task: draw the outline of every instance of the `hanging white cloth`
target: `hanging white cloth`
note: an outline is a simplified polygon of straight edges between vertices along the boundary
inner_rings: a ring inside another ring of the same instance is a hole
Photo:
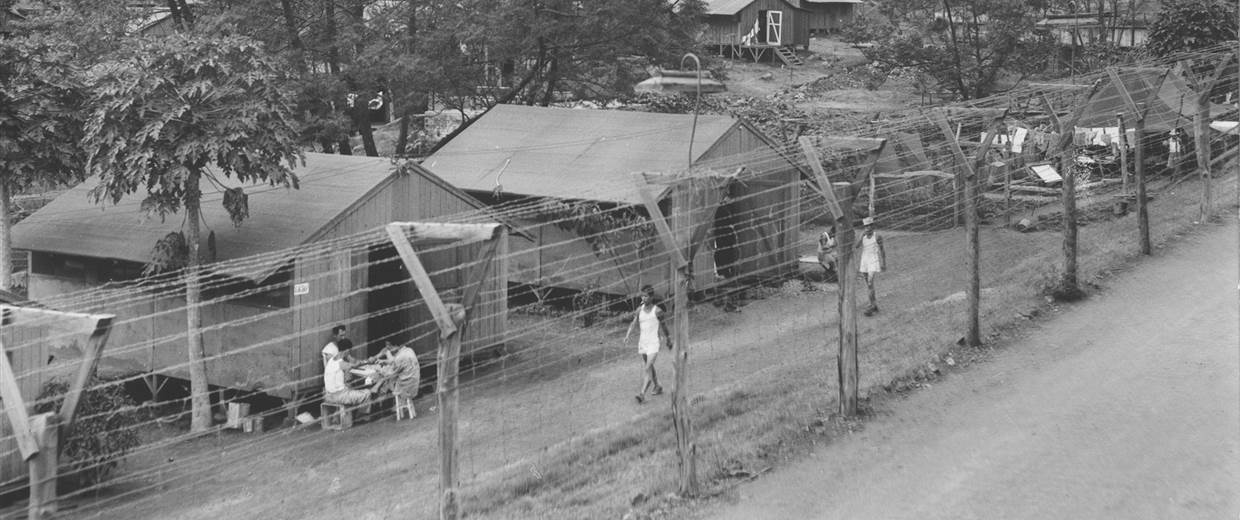
[[[1017,127],[1013,133],[1011,139],[1011,151],[1014,153],[1023,153],[1023,144],[1029,132],[1027,128]]]

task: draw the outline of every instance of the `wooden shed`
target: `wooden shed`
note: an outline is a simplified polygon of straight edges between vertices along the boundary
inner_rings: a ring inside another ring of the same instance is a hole
[[[492,109],[421,165],[488,204],[540,203],[511,222],[534,238],[511,240],[510,282],[632,296],[644,283],[665,289],[669,275],[667,258],[653,233],[653,228],[624,222],[648,223],[641,195],[633,177],[634,172],[673,173],[686,169],[691,147],[694,167],[729,175],[745,167],[740,179],[726,185],[728,201],[713,214],[714,223],[708,243],[694,258],[694,288],[706,289],[740,278],[781,276],[796,270],[800,170],[752,125],[728,116],[700,115],[694,128],[693,115],[501,105]],[[566,225],[565,215],[584,209],[616,217],[596,227]],[[652,195],[666,211],[669,203],[665,192],[656,188]]]
[[[796,6],[806,11],[808,30],[810,34],[834,34],[844,29],[855,19],[857,7],[863,4],[863,0],[793,0]]]
[[[757,61],[767,59],[773,60],[780,57],[779,49],[785,49],[785,53],[797,46],[808,49],[810,11],[800,8],[786,0],[707,0],[706,5],[706,26],[702,43],[726,55],[735,57],[748,56]]]
[[[386,338],[411,345],[427,360],[436,349],[435,325],[394,248],[382,238],[381,226],[393,221],[486,221],[485,208],[476,200],[415,164],[397,168],[390,159],[307,153],[305,167],[296,168],[300,189],[247,185],[250,217],[235,228],[221,204],[222,189],[204,184],[202,251],[213,250],[216,262],[205,266],[203,336],[211,385],[290,398],[321,387],[321,351],[334,325],[343,324],[362,355],[376,352]],[[69,311],[115,313],[117,317],[104,358],[121,372],[158,373],[187,379],[186,326],[184,292],[180,283],[151,284],[139,277],[156,241],[181,227],[182,216],[146,218],[138,212],[141,196],[126,197],[117,205],[96,205],[86,195],[97,182],[87,179],[14,227],[14,248],[30,252],[29,297]],[[502,343],[505,337],[507,286],[502,253],[483,287],[481,300],[462,342],[466,352]],[[418,251],[436,286],[450,294],[461,286],[481,244]],[[213,246],[207,242],[207,232],[214,232]]]

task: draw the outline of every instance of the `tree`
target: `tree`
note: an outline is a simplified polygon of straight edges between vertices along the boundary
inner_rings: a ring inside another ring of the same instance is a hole
[[[17,190],[40,183],[51,185],[70,182],[81,178],[80,163],[81,155],[76,141],[81,134],[77,110],[81,95],[77,72],[72,63],[72,43],[38,35],[0,38],[0,217],[0,262],[0,289],[10,289],[12,284],[11,215],[12,211],[11,196]]]
[[[1046,5],[1045,1],[1003,0],[940,0],[888,0],[884,11],[889,17],[889,23],[885,31],[880,32],[874,47],[866,51],[866,56],[885,68],[912,67],[935,79],[940,87],[964,99],[973,99],[992,95],[1004,82],[1013,84],[1028,75],[1042,69],[1053,47],[1050,35],[1034,26]]]
[[[1146,44],[1151,53],[1157,56],[1167,56],[1172,54],[1204,48],[1220,43],[1238,39],[1238,27],[1235,2],[1220,0],[1162,0],[1162,8],[1158,17],[1151,26]]]
[[[212,424],[205,363],[200,327],[200,184],[205,179],[221,186],[220,175],[245,183],[265,182],[270,184],[297,187],[292,169],[301,159],[286,75],[256,42],[242,37],[209,37],[181,34],[138,41],[122,55],[90,70],[90,98],[83,142],[87,155],[86,172],[99,176],[99,184],[92,192],[96,199],[116,203],[127,194],[145,190],[144,210],[162,216],[185,209],[184,236],[187,252],[182,276],[185,286],[192,415],[191,431],[203,431]],[[245,216],[244,192],[228,191],[224,201],[237,226]]]

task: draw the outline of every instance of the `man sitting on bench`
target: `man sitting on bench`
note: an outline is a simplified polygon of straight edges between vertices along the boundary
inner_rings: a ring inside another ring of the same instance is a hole
[[[360,404],[368,400],[375,391],[373,387],[362,390],[349,388],[346,383],[346,372],[354,365],[348,361],[344,359],[346,351],[338,351],[325,362],[324,369],[324,389],[325,393],[324,402],[330,404],[335,404],[347,406],[352,406]]]

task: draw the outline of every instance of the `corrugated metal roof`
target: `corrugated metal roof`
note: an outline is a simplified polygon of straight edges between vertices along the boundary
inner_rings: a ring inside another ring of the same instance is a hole
[[[300,190],[261,184],[243,186],[248,196],[249,216],[239,228],[233,226],[222,204],[222,190],[204,181],[202,203],[203,235],[215,230],[217,260],[229,260],[300,245],[347,208],[392,175],[394,167],[388,158],[306,153],[306,164],[294,170],[300,180]],[[14,227],[13,248],[104,258],[111,258],[145,263],[149,260],[152,248],[160,238],[181,228],[185,213],[170,215],[162,223],[158,217],[146,218],[139,210],[144,193],[126,196],[117,204],[93,202],[87,195],[98,183],[98,178],[92,178],[68,190]],[[241,184],[221,178],[230,188]]]
[[[709,15],[734,15],[754,1],[752,0],[706,0],[706,13]]]
[[[693,115],[621,111],[533,107],[517,105],[498,105],[425,161],[421,165],[462,190],[493,191],[498,181],[504,193],[513,194],[640,204],[641,198],[628,176],[634,172],[668,172],[682,170],[687,166],[688,145],[693,125]],[[727,116],[699,115],[693,147],[695,161],[739,122]]]

